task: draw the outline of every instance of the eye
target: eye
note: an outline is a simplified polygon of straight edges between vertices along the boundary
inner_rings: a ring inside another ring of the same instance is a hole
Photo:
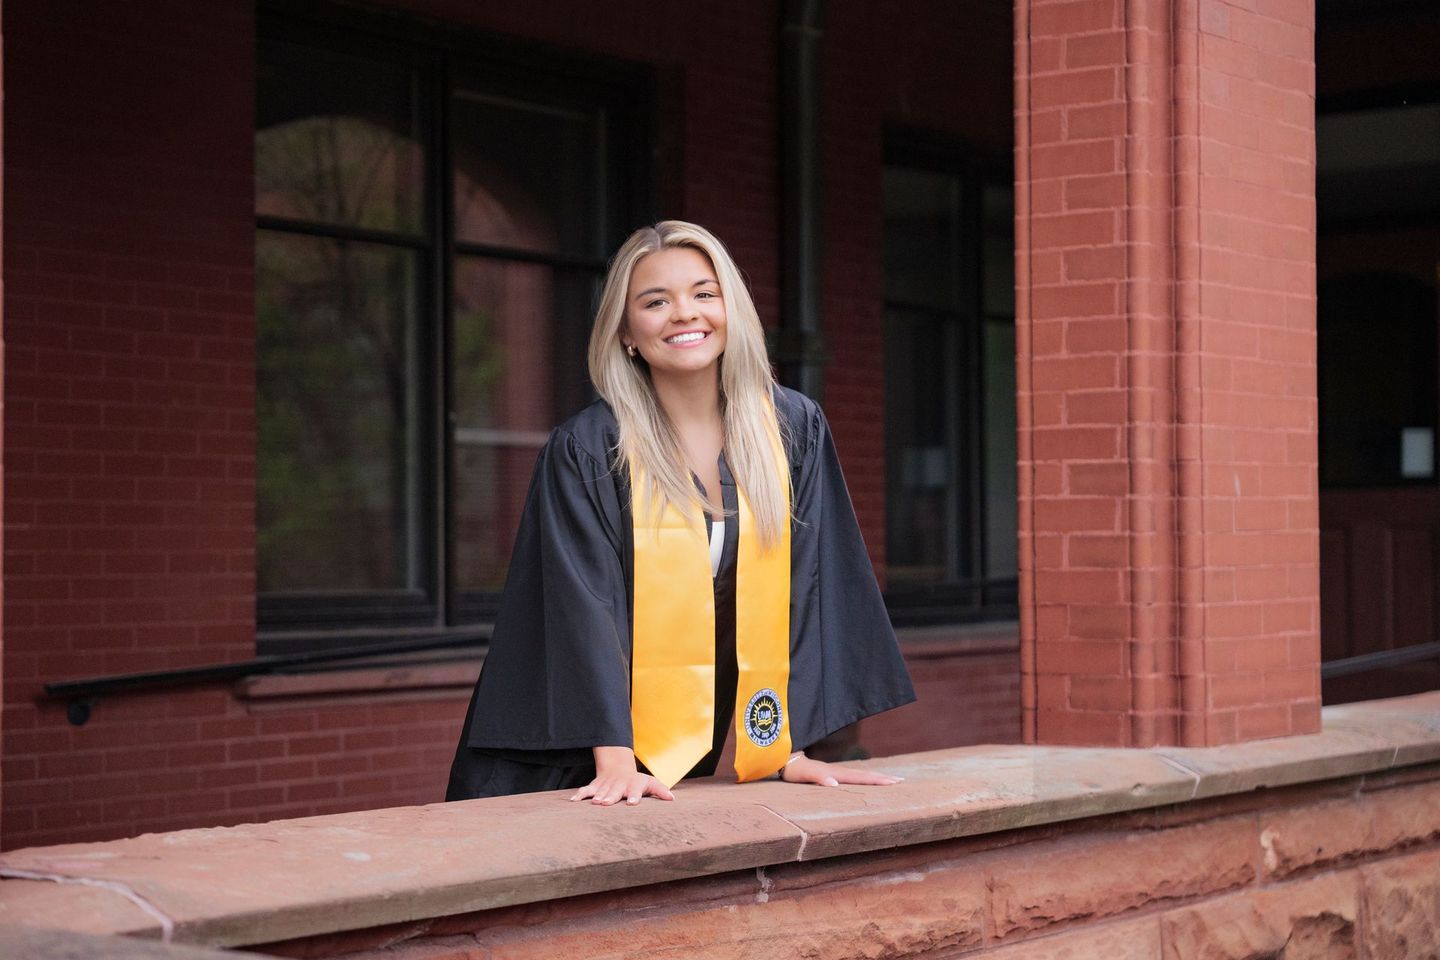
[[[710,299],[715,297],[715,293],[708,291],[701,291],[696,294],[697,298],[701,298]]]
[[[645,309],[650,309],[655,307],[666,302],[662,299],[656,299],[645,304]]]

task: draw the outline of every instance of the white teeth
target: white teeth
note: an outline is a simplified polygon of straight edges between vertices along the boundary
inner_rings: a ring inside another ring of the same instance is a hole
[[[677,344],[694,342],[704,338],[705,334],[698,332],[691,332],[677,335],[666,339],[666,343]]]

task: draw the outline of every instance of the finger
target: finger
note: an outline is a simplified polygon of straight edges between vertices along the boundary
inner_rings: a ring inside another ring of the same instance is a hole
[[[646,792],[655,797],[664,800],[674,800],[674,795],[670,789],[665,786],[662,782],[652,778],[649,782],[646,788]]]
[[[818,778],[825,769],[825,765],[812,763],[808,758],[802,758],[787,764],[779,770],[781,781],[795,783],[818,783]]]
[[[568,798],[572,802],[581,800],[594,795],[596,791],[596,783],[593,782],[583,787],[579,788],[576,793]]]
[[[877,772],[870,771],[839,769],[832,768],[832,773],[840,782],[850,784],[877,785],[889,785],[900,782],[904,779]]]
[[[625,792],[625,800],[628,805],[638,805],[646,792],[646,778],[641,777],[632,781]]]
[[[789,783],[819,784],[824,775],[824,767],[815,767],[797,764],[782,770],[782,779]]]
[[[608,778],[599,785],[591,802],[598,805],[610,805],[615,803],[623,793],[623,788]]]
[[[827,771],[842,783],[852,784],[885,785],[900,782],[904,779],[881,772],[836,766],[830,766]]]

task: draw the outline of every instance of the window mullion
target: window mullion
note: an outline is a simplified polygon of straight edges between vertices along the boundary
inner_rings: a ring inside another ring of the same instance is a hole
[[[962,188],[964,199],[961,210],[962,249],[967,252],[966,269],[962,279],[962,302],[967,305],[965,340],[967,375],[965,380],[966,396],[961,415],[966,433],[965,480],[969,558],[967,578],[982,584],[986,577],[984,508],[986,492],[984,477],[984,433],[986,418],[983,341],[984,319],[982,294],[983,248],[983,186],[979,172],[973,164],[967,164]],[[984,606],[984,590],[978,589],[972,593],[972,602],[977,606]]]
[[[945,442],[949,464],[949,475],[946,492],[946,539],[945,548],[947,579],[953,581],[964,579],[966,574],[961,556],[963,547],[962,520],[965,510],[961,472],[964,468],[964,431],[961,424],[965,370],[961,331],[965,318],[956,318],[943,324],[943,348],[946,359],[945,394],[943,399],[945,414]]]
[[[432,463],[436,465],[434,489],[436,523],[434,561],[437,610],[441,625],[456,624],[454,505],[452,489],[454,446],[453,384],[449,360],[452,348],[453,273],[454,262],[453,185],[448,124],[451,71],[448,53],[437,51],[432,58],[428,78],[431,159],[427,169],[429,179],[430,223],[434,261],[432,267],[434,309],[430,316],[435,348],[432,355],[433,381],[436,387],[432,435],[434,439]]]

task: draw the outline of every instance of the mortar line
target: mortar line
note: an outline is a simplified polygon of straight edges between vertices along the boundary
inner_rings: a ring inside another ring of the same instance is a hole
[[[22,879],[88,886],[108,890],[125,898],[161,925],[161,943],[171,943],[175,924],[170,917],[149,901],[125,884],[117,881],[102,880],[85,877],[77,877],[11,868],[0,868],[0,878]]]

